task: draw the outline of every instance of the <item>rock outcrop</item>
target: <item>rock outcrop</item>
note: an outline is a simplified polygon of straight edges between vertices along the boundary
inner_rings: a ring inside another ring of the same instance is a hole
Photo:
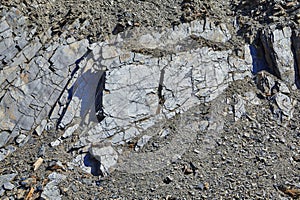
[[[3,11],[0,22],[0,132],[0,161],[16,149],[16,145],[21,146],[27,142],[33,132],[40,135],[45,131],[56,129],[66,130],[67,132],[50,145],[56,146],[78,129],[81,133],[73,148],[85,148],[97,143],[109,144],[107,148],[114,155],[113,164],[106,163],[112,159],[106,159],[105,167],[115,165],[118,155],[122,158],[122,145],[135,139],[145,137],[145,132],[156,124],[185,112],[202,103],[212,102],[234,81],[250,77],[263,70],[268,71],[289,86],[295,89],[299,79],[300,52],[299,47],[299,35],[293,27],[270,25],[253,34],[254,40],[248,44],[238,40],[236,36],[239,29],[238,24],[216,23],[211,18],[199,19],[169,28],[157,30],[153,29],[137,28],[120,33],[105,41],[90,43],[87,39],[77,40],[73,38],[64,39],[52,37],[53,29],[36,35],[35,28],[25,26],[26,20],[16,8]],[[279,109],[290,119],[293,105],[285,94],[277,94],[274,99]],[[179,151],[174,151],[180,144],[173,143],[168,152],[184,153],[184,148]],[[181,141],[186,133],[182,131],[177,139]],[[288,101],[288,112],[285,108],[281,101]],[[84,158],[81,154],[80,159],[76,159],[75,165]],[[196,126],[187,123],[183,126]],[[241,112],[237,119],[244,114]],[[242,109],[241,105],[235,109]],[[191,138],[196,136],[192,133]]]

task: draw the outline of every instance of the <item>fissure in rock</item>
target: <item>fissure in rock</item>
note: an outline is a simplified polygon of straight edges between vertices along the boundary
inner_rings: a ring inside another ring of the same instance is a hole
[[[105,88],[105,82],[106,72],[103,72],[98,83],[95,95],[95,110],[98,121],[101,122],[105,117],[103,109],[103,92]]]

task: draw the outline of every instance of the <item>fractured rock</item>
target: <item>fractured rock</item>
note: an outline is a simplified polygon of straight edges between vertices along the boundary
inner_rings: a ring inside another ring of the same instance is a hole
[[[137,151],[142,148],[146,143],[147,145],[147,143],[152,137],[153,136],[143,135],[138,141],[135,147],[135,151]]]
[[[272,98],[275,102],[279,109],[282,113],[284,115],[288,118],[288,120],[292,118],[294,109],[294,106],[292,101],[291,98],[286,95],[281,93],[276,93]],[[275,109],[274,111],[276,112]]]
[[[81,41],[75,42],[69,45],[64,46],[60,47],[56,50],[54,55],[51,58],[51,60],[54,66],[52,67],[54,68],[58,70],[59,70],[74,63],[80,58],[87,52],[88,42],[87,40],[83,40]]]
[[[106,175],[110,173],[111,168],[117,164],[118,155],[116,151],[111,146],[107,146],[101,147],[96,145],[92,145],[89,150],[89,152],[93,157],[99,161],[101,165],[100,168],[103,174]]]
[[[273,75],[263,70],[256,74],[256,82],[257,86],[263,93],[263,95],[267,96],[271,96],[279,92],[286,94],[289,94],[290,92],[289,88],[287,86],[284,82],[281,81]]]
[[[16,177],[17,173],[12,173],[14,174],[9,174],[1,175],[0,178],[0,196],[2,196],[6,189],[7,190],[12,190],[15,186],[11,183],[9,182],[11,181]]]

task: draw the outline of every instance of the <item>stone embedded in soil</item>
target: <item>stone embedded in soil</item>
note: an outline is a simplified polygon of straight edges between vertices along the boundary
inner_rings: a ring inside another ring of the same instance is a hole
[[[236,100],[235,98],[236,104],[234,105],[234,109],[235,121],[236,121],[246,114],[245,103],[245,102],[241,96],[237,95]]]
[[[56,182],[54,181],[52,181],[48,183],[43,190],[43,192],[41,194],[41,198],[45,200],[50,200],[55,199],[60,200],[62,196],[61,196],[59,187],[58,187]]]
[[[278,108],[282,113],[284,115],[290,119],[292,118],[294,109],[294,106],[292,102],[291,98],[286,95],[281,93],[278,93],[274,95],[273,99],[276,104],[278,107]],[[274,112],[277,112],[276,109],[274,109]]]
[[[67,138],[71,136],[72,136],[72,135],[76,130],[79,126],[79,124],[75,124],[74,126],[70,127],[69,128],[65,130],[64,135],[63,133],[62,138]]]
[[[2,186],[5,190],[10,190],[14,188],[15,186],[11,183],[9,182],[12,181],[17,175],[17,173],[12,173],[14,174],[8,174],[2,175],[0,176],[0,193],[2,193],[5,191],[1,191],[2,190]]]
[[[22,143],[25,139],[26,137],[26,135],[22,134],[21,134],[16,138],[17,145],[18,144]]]
[[[12,190],[15,186],[15,185],[9,182],[7,182],[3,184],[3,188],[6,190]]]
[[[65,175],[54,172],[50,174],[49,174],[48,178],[50,181],[43,189],[43,191],[41,195],[41,198],[47,200],[57,199],[61,199],[62,195],[60,194],[60,190],[58,186],[58,184],[62,181],[66,179],[66,177]]]
[[[101,165],[100,168],[102,172],[102,173],[107,174],[111,171],[108,171],[114,166],[117,164],[118,157],[118,153],[110,146],[105,146],[103,147],[95,145],[92,145],[89,150],[89,152],[95,159],[99,161]]]
[[[147,143],[152,137],[153,136],[143,135],[137,142],[135,147],[135,151],[137,151],[142,148],[146,143],[147,145]]]

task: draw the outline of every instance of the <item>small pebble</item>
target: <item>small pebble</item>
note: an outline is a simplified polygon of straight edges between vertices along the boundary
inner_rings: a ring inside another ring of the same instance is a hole
[[[19,144],[23,142],[26,137],[26,135],[22,134],[21,134],[17,137],[16,142],[18,144]]]
[[[58,140],[54,140],[56,141],[50,143],[51,147],[54,147],[59,145],[60,144],[60,140],[56,139]]]
[[[205,189],[204,188],[204,184],[203,183],[199,183],[195,188],[201,190]]]

